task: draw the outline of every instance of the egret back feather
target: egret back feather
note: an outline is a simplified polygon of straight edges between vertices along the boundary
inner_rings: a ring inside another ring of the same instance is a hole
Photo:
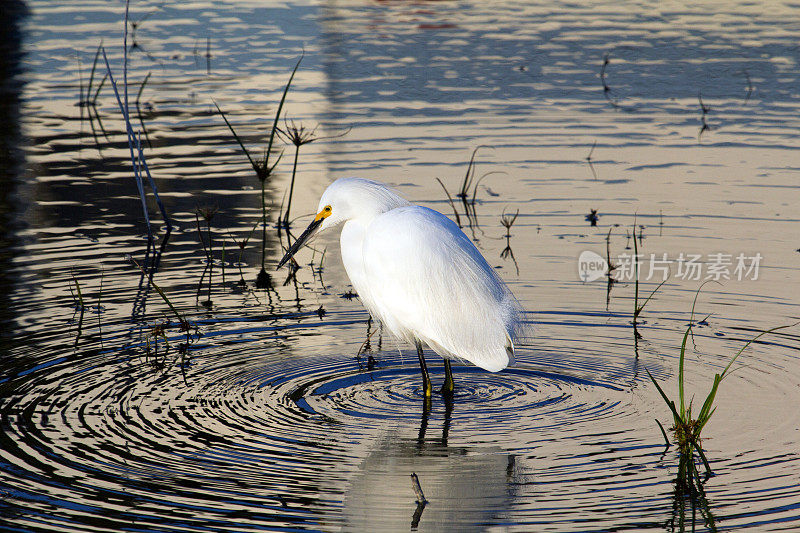
[[[364,284],[369,287],[368,307],[393,334],[410,341],[418,338],[444,357],[463,359],[489,371],[498,371],[513,363],[514,343],[521,329],[521,306],[466,235],[449,219],[439,212],[420,206],[408,205],[389,210],[373,218],[363,233],[362,249]]]

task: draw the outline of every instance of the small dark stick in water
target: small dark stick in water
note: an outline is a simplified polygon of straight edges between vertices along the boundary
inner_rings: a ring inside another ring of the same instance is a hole
[[[415,493],[417,499],[416,502],[422,505],[429,503],[427,499],[425,498],[424,494],[420,485],[419,479],[416,473],[411,473],[412,487]]]
[[[517,271],[517,275],[519,275],[519,268],[510,245],[510,239],[511,237],[510,230],[519,214],[519,210],[517,210],[515,215],[511,216],[504,213],[501,216],[501,223],[506,229],[506,233],[505,237],[506,241],[506,246],[499,256],[504,259],[511,257]]]
[[[417,498],[417,506],[412,517],[411,528],[412,531],[417,530],[423,512],[428,502],[425,498],[420,485],[418,477],[416,473],[412,473],[411,476],[412,482],[412,486]]]
[[[705,131],[709,131],[713,128],[707,123],[706,118],[707,114],[710,112],[710,108],[704,104],[701,93],[698,93],[698,100],[701,107],[701,113],[702,111],[701,119],[702,125],[698,135],[698,142],[700,142],[702,136]]]
[[[602,84],[603,85],[604,93],[608,93],[611,90],[606,81],[606,69],[610,62],[608,53],[605,53],[603,59],[603,63],[601,69],[600,75]]]
[[[615,108],[619,107],[618,103],[611,96],[611,89],[606,80],[606,70],[609,64],[610,64],[609,53],[605,53],[603,58],[603,62],[600,73],[600,76],[603,87],[604,92],[604,96],[611,105]]]
[[[596,140],[595,140],[590,150],[588,155],[585,158],[589,166],[595,180],[597,180],[597,174],[594,168],[592,161],[592,156],[596,146],[597,142]]]

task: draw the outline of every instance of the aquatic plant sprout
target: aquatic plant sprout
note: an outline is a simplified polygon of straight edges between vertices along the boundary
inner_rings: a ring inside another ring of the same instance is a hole
[[[269,136],[269,140],[265,148],[263,159],[259,161],[255,161],[249,152],[229,121],[215,101],[214,104],[253,168],[260,182],[261,188],[262,235],[261,271],[259,275],[259,281],[258,285],[262,285],[267,276],[265,269],[266,245],[266,183],[282,158],[282,151],[277,157],[276,161],[270,166],[270,160],[281,114],[289,89],[296,73],[304,57],[304,52],[297,61],[285,86],[277,108]]]
[[[701,432],[715,411],[714,401],[720,384],[731,372],[732,366],[748,346],[763,336],[776,331],[798,325],[800,322],[776,327],[761,332],[742,346],[729,361],[721,373],[716,373],[710,390],[696,418],[692,416],[693,399],[689,400],[687,405],[685,390],[685,362],[686,346],[694,325],[695,307],[702,285],[696,294],[693,302],[690,321],[683,336],[678,361],[678,403],[670,399],[646,367],[646,372],[669,408],[673,417],[673,424],[671,428],[683,459],[690,460],[695,450],[703,463],[708,474],[713,474],[701,445]],[[669,442],[661,422],[657,421],[669,447]]]

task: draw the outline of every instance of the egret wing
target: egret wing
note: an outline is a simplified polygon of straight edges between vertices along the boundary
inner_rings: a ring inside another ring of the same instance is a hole
[[[466,235],[450,219],[435,211],[418,205],[394,209],[376,217],[368,228],[363,245],[364,272],[377,313],[386,327],[398,336],[409,340],[418,339],[426,343],[443,356],[462,358],[490,371],[499,371],[513,361],[513,338],[520,319],[520,308],[513,296]]]

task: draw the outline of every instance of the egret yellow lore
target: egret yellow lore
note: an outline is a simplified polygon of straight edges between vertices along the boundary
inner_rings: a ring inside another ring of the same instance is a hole
[[[379,182],[357,178],[341,178],[332,183],[323,194],[314,220],[289,249],[279,263],[279,269],[315,234],[343,223],[340,242],[342,259],[349,278],[365,308],[393,335],[416,346],[423,378],[425,398],[431,397],[432,388],[422,348],[426,344],[444,358],[446,376],[441,392],[446,395],[452,394],[454,387],[450,359],[461,359],[492,372],[500,371],[514,362],[515,343],[522,333],[522,309],[515,297],[471,241],[454,222],[435,210],[412,204],[391,188]]]

